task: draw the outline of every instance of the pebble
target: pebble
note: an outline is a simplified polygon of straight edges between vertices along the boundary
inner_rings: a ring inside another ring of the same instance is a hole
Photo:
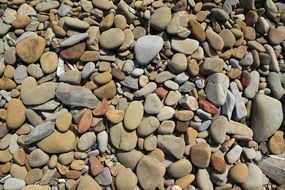
[[[143,116],[144,108],[142,103],[138,101],[132,101],[134,102],[130,103],[125,113],[124,120],[124,124],[127,130],[133,130],[137,128],[141,122],[143,118]]]
[[[60,3],[59,5],[59,2],[55,1],[51,1],[47,2],[43,2],[36,5],[35,10],[38,11],[43,12],[51,10],[49,9],[54,9],[59,7]]]
[[[248,176],[245,182],[241,184],[242,188],[243,188],[247,190],[253,189],[257,189],[262,187],[263,181],[263,175],[261,169],[259,167],[252,163],[249,163],[247,164],[248,168]]]
[[[150,18],[150,24],[154,29],[158,31],[162,31],[167,28],[167,27],[171,20],[171,12],[170,8],[166,7],[163,7],[156,9],[153,13]]]
[[[247,165],[243,163],[240,163],[235,165],[230,169],[229,173],[229,177],[235,182],[238,183],[242,183],[246,182],[246,181],[248,177],[248,169]]]
[[[15,178],[9,178],[5,181],[4,185],[4,189],[10,190],[15,189],[23,189],[21,188],[25,187],[26,184],[24,180]]]
[[[205,169],[198,169],[197,174],[197,184],[199,188],[199,189],[204,190],[213,190],[214,188],[209,175],[208,171]]]
[[[54,123],[48,121],[39,125],[34,128],[32,128],[30,133],[29,134],[26,138],[24,143],[28,145],[34,143],[43,139],[51,134],[55,130],[54,127]]]
[[[181,73],[185,71],[187,67],[187,59],[185,55],[181,53],[177,53],[175,54],[174,54],[171,60],[171,62],[167,65],[169,69],[172,73]]]
[[[160,183],[163,178],[164,175],[166,170],[165,169],[162,163],[161,163],[157,160],[154,158],[150,156],[143,156],[138,163],[137,167],[136,168],[136,172],[139,183],[144,189],[154,189],[159,186]]]
[[[226,155],[227,161],[231,164],[235,162],[239,159],[242,152],[242,147],[238,145],[235,145]]]
[[[92,147],[94,144],[96,140],[96,136],[94,132],[89,132],[85,133],[80,137],[78,141],[78,145],[77,145],[79,150],[84,151],[85,151]]]
[[[282,107],[281,103],[277,100],[271,97],[264,95],[258,95],[254,101],[253,104],[253,113],[255,113],[252,118],[251,123],[251,127],[253,131],[253,137],[255,141],[260,142],[264,141],[271,136],[274,132],[278,130],[283,120],[283,114]]]
[[[121,29],[115,28],[114,28],[103,32],[100,36],[99,39],[99,43],[103,48],[108,49],[112,49],[117,48],[123,44],[125,38],[125,34],[124,33]]]
[[[212,120],[210,128],[210,134],[215,143],[221,144],[225,141],[226,135],[226,130],[227,124],[228,122],[226,117],[222,116],[217,116]]]
[[[28,160],[31,167],[39,167],[43,166],[48,163],[49,159],[49,156],[40,149],[36,149],[32,151],[27,157]]]
[[[180,159],[182,160],[179,160],[173,163],[169,166],[167,168],[167,173],[172,177],[176,178],[180,178],[185,176],[191,172],[192,170],[192,165],[189,160],[185,159]]]
[[[212,48],[218,51],[221,51],[224,47],[224,42],[223,38],[212,30],[211,29],[207,29],[206,32],[206,37],[208,41]]]
[[[269,151],[273,154],[277,154],[275,155],[281,154],[284,150],[284,144],[285,144],[283,136],[285,134],[281,131],[276,131],[273,135],[269,140],[268,143],[268,147]]]
[[[217,106],[221,106],[225,104],[227,94],[227,90],[229,86],[229,78],[225,75],[221,73],[217,73],[211,75],[207,78],[208,82],[206,86],[206,91],[207,99],[212,103]]]
[[[150,63],[157,55],[159,53],[163,46],[163,40],[161,37],[152,35],[146,35],[148,36],[143,36],[138,39],[135,44],[134,50],[136,59],[140,65],[146,65]]]
[[[21,101],[17,99],[11,99],[8,103],[7,110],[7,114],[6,118],[7,126],[12,129],[16,129],[20,127],[25,121],[26,117],[25,114],[26,109]]]
[[[178,137],[176,137],[172,135],[159,135],[157,136],[158,142],[158,148],[162,149],[162,151],[166,153],[168,155],[173,157],[177,159],[181,159],[184,153],[185,148],[185,144],[184,140]]]
[[[191,55],[197,50],[199,46],[199,42],[197,40],[191,39],[184,39],[184,40],[177,38],[173,38],[171,41],[171,45],[172,49],[180,53],[187,55]]]
[[[136,187],[138,180],[136,175],[132,171],[130,168],[126,168],[119,170],[119,171],[116,177],[115,183],[118,190],[123,190],[134,189]]]
[[[163,106],[163,104],[160,100],[158,96],[154,93],[147,95],[144,103],[144,110],[146,113],[151,115],[160,113],[161,110]]]
[[[104,131],[100,132],[97,136],[98,144],[98,148],[101,153],[104,153],[106,151],[108,143],[108,135],[106,131]]]
[[[222,71],[224,67],[224,61],[222,59],[218,58],[206,58],[200,68],[200,69],[203,74],[210,75],[215,73],[219,73],[222,72]]]

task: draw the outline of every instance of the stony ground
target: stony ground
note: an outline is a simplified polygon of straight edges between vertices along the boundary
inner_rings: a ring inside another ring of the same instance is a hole
[[[74,0],[48,1],[0,0],[0,121],[0,190],[156,190],[196,190],[285,190],[284,113],[285,64],[283,59],[285,46],[285,2],[276,0],[115,0]]]

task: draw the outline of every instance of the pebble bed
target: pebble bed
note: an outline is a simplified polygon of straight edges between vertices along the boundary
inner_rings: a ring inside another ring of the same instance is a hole
[[[285,2],[280,0],[94,0],[30,0],[0,0],[0,186],[0,190],[182,190],[285,190],[284,111],[285,64],[284,60],[285,40]]]

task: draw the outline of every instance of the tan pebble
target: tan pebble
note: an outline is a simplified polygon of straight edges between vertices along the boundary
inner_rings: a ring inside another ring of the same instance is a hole
[[[17,17],[11,24],[14,29],[21,29],[26,27],[31,21],[30,17],[26,15],[22,15],[22,16]]]
[[[191,174],[189,174],[185,176],[180,178],[175,181],[175,184],[182,188],[182,189],[185,188],[193,182],[195,178],[195,175]]]
[[[102,84],[106,84],[112,80],[112,76],[110,72],[107,71],[103,73],[96,73],[94,76],[94,80],[97,84],[102,85]]]
[[[284,133],[281,131],[276,131],[270,139],[269,138],[268,145],[269,151],[273,154],[277,154],[275,155],[281,154],[284,150],[285,146],[284,137]]]
[[[80,171],[84,168],[85,164],[86,163],[82,160],[73,160],[70,166],[71,168],[71,169],[75,170]]]
[[[96,62],[98,61],[100,57],[100,53],[96,51],[85,51],[80,58],[80,61],[87,62]]]
[[[61,132],[66,132],[69,128],[71,124],[72,120],[72,115],[70,113],[66,113],[61,115],[56,119],[56,121],[55,125],[57,129]]]
[[[6,117],[7,126],[12,129],[16,129],[20,127],[25,121],[26,118],[25,113],[26,109],[21,100],[17,99],[12,99],[8,102],[7,111],[7,119]]]
[[[109,121],[114,124],[116,124],[122,121],[124,117],[124,111],[122,110],[109,110],[111,111],[107,111],[106,116]]]

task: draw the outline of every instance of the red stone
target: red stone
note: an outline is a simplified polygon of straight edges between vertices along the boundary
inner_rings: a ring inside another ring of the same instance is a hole
[[[203,99],[199,101],[199,107],[205,111],[212,114],[212,115],[216,115],[220,114],[220,109],[219,109],[215,106],[206,100]]]
[[[165,98],[168,93],[168,92],[165,88],[161,87],[158,88],[153,92],[157,94],[160,99],[161,99]]]
[[[79,178],[80,178],[81,174],[81,172],[79,171],[73,170],[69,170],[67,174],[64,176],[69,179],[74,179],[75,180]]]
[[[82,117],[78,125],[78,131],[79,133],[83,133],[87,131],[91,126],[93,118],[92,111],[88,109],[87,108],[85,112],[84,112]]]
[[[250,73],[249,72],[244,70],[243,72],[242,70],[241,81],[242,85],[245,87],[246,87],[250,84],[251,80]]]
[[[84,42],[80,43],[79,43],[68,48],[63,50],[60,52],[60,56],[67,60],[70,60],[71,61],[79,59],[84,52],[86,47],[86,43]]]
[[[103,171],[104,167],[101,163],[99,159],[95,156],[91,156],[89,159],[90,171],[93,176],[96,176],[97,175]]]
[[[104,98],[100,103],[93,111],[94,116],[104,116],[108,110],[108,101]]]

